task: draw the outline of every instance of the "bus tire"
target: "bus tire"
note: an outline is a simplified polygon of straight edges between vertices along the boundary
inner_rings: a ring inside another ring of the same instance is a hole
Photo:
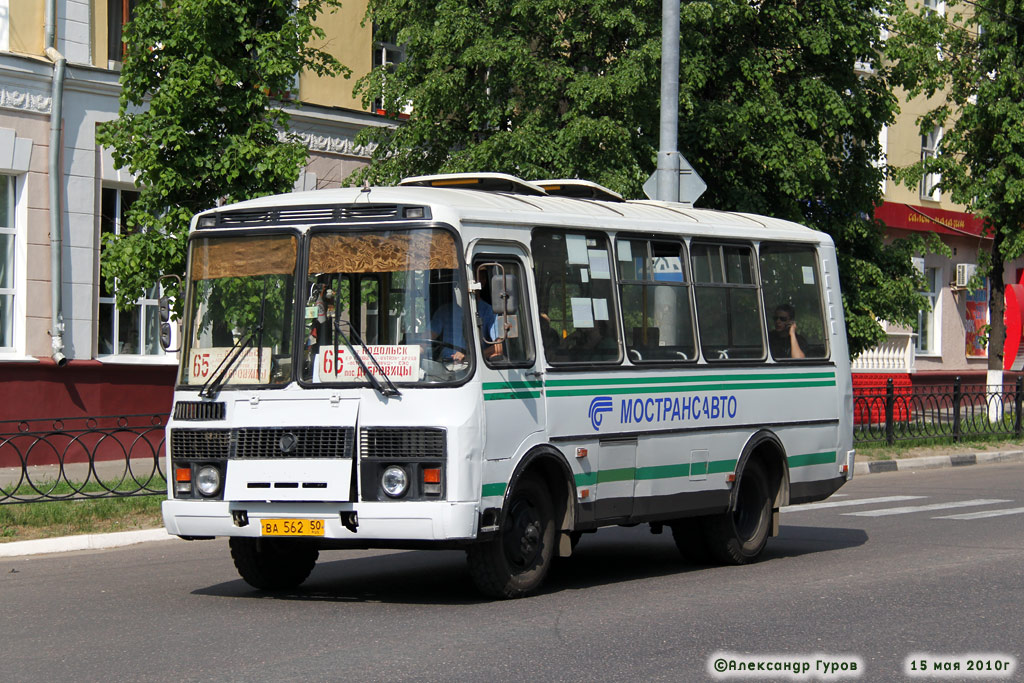
[[[241,577],[250,585],[257,589],[271,591],[290,589],[302,584],[311,572],[318,558],[319,550],[316,544],[308,541],[265,538],[231,537],[229,543],[232,557],[236,568]]]
[[[555,548],[556,536],[554,517],[554,507],[548,487],[538,478],[528,475],[522,478],[510,496],[506,513],[500,531],[487,541],[470,546],[467,550],[467,560],[473,582],[482,593],[488,596],[502,599],[519,598],[531,593],[541,585],[551,566]]]
[[[772,494],[769,479],[763,465],[758,460],[750,459],[740,477],[734,510],[725,513],[708,517],[704,528],[707,547],[713,558],[724,564],[742,565],[755,561],[763,550],[771,530],[772,518]]]

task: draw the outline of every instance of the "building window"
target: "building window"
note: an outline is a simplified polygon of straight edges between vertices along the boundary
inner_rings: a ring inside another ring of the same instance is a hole
[[[915,345],[916,353],[920,355],[933,355],[938,354],[938,303],[941,284],[940,268],[924,268],[922,263],[920,267],[926,283],[926,289],[920,293],[928,300],[928,308],[918,311],[917,336]]]
[[[14,310],[16,291],[15,271],[16,253],[15,196],[15,178],[9,175],[0,175],[0,351],[14,351],[14,335],[15,316]]]
[[[9,26],[10,22],[9,9],[9,0],[0,0],[0,51],[5,51],[9,50]]]
[[[373,30],[373,68],[386,67],[388,73],[393,73],[396,65],[405,60],[405,49],[394,42],[393,36],[385,36],[379,32],[375,24]],[[385,102],[383,97],[374,100],[372,106],[374,113],[385,115]],[[386,86],[386,78],[382,86],[382,91]],[[408,111],[403,111],[402,114],[408,114]]]
[[[115,290],[108,289],[104,278],[100,278],[99,313],[97,327],[97,349],[99,355],[164,355],[159,343],[159,298],[158,285],[153,285],[143,298],[137,299],[135,307],[127,311],[116,309]],[[138,192],[103,187],[101,206],[101,233],[126,234],[130,231],[124,222],[128,209],[138,196]]]
[[[108,21],[107,25],[108,41],[107,55],[108,63],[112,66],[123,62],[125,47],[123,41],[123,28],[133,15],[138,0],[108,0]]]
[[[942,135],[942,128],[937,126],[928,134],[921,137],[921,161],[936,157],[939,153],[939,146]],[[940,201],[941,195],[937,187],[941,180],[941,173],[925,173],[920,184],[920,196],[921,200]]]

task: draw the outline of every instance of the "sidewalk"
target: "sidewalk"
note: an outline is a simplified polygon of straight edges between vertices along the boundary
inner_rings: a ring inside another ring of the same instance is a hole
[[[144,530],[40,539],[7,543],[0,543],[0,558],[73,551],[78,550],[114,548],[146,542],[177,539],[160,528]],[[959,467],[980,464],[1007,463],[1024,463],[1024,449],[1016,450],[986,451],[945,447],[936,450],[946,450],[951,452],[935,455],[899,459],[855,462],[854,477],[877,473]]]

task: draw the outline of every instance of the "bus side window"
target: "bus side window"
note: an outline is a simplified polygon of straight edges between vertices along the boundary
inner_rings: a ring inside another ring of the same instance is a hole
[[[572,231],[537,228],[533,232],[532,245],[541,331],[547,361],[553,365],[576,363],[621,363],[619,332],[607,236],[597,231]]]
[[[628,358],[634,363],[653,362],[676,362],[697,360],[692,314],[691,291],[685,269],[684,243],[670,240],[626,239],[620,236],[616,241],[616,258],[619,272],[620,294]]]
[[[821,285],[817,254],[813,246],[796,244],[762,243],[759,251],[765,316],[767,323],[769,346],[773,358],[780,360],[807,358],[823,359],[828,357],[827,335],[823,311]]]
[[[529,312],[526,307],[525,282],[519,262],[511,259],[488,259],[486,263],[479,264],[475,270],[478,281],[482,287],[478,295],[476,307],[477,313],[475,323],[480,331],[481,354],[486,364],[493,367],[518,366],[532,365],[534,358]]]
[[[705,360],[712,362],[723,360],[756,360],[765,358],[764,335],[754,269],[754,256],[750,246],[735,244],[711,244],[694,242],[691,246],[691,258],[701,350]]]

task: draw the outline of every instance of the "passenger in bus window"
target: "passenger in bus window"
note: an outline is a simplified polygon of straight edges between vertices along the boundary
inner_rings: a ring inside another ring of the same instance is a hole
[[[805,358],[806,339],[798,334],[795,318],[795,309],[792,305],[783,303],[775,307],[773,318],[774,327],[769,333],[769,343],[772,354],[775,358],[787,358],[800,359]]]

